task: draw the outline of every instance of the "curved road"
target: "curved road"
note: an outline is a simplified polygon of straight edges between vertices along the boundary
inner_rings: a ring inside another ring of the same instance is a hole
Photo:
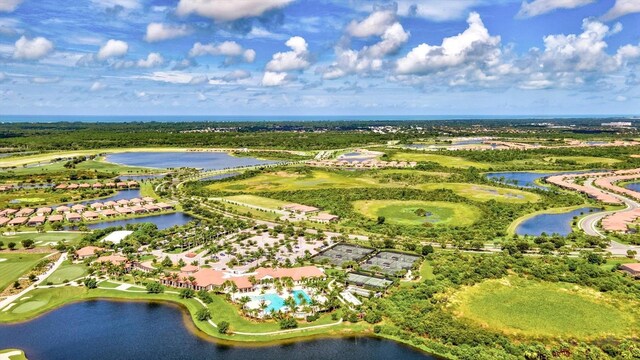
[[[596,213],[585,216],[578,222],[578,226],[588,235],[601,237],[602,239],[607,237],[597,228],[597,224],[605,217],[614,213],[624,213],[633,211],[640,208],[640,203],[623,196],[598,188],[598,190],[602,191],[618,198],[628,207],[623,210],[616,210]],[[638,253],[636,259],[640,260],[640,246],[633,246],[624,244],[611,240],[608,250],[615,255],[627,256],[627,250],[636,250]],[[585,186],[593,187],[593,179],[585,180]]]

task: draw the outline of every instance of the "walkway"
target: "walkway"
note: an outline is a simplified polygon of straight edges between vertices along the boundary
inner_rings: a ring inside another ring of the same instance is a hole
[[[39,276],[37,280],[18,294],[9,296],[0,302],[0,309],[2,309],[15,301],[37,287],[41,283],[57,270],[60,265],[67,259],[67,254],[63,253],[60,257],[49,270],[43,274]],[[49,254],[46,258],[52,256],[57,253]]]

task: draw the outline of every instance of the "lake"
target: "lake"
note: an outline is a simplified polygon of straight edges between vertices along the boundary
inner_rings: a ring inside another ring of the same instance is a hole
[[[257,165],[263,165],[276,163],[275,161],[261,160],[249,157],[235,157],[225,153],[215,152],[127,152],[106,155],[105,161],[124,165],[155,168],[179,168],[183,167],[196,168],[200,168],[206,170],[220,170],[230,168],[243,167]]]
[[[488,179],[499,182],[504,184],[513,185],[526,188],[534,188],[548,190],[548,188],[535,183],[536,180],[554,175],[571,174],[577,174],[587,172],[598,172],[596,171],[588,171],[558,172],[494,172],[485,174]]]
[[[177,211],[176,213],[165,214],[142,217],[109,221],[86,225],[88,228],[93,230],[116,226],[125,226],[128,224],[144,223],[148,222],[156,224],[159,229],[164,229],[178,225],[183,225],[194,219],[192,216]]]
[[[635,191],[640,192],[640,183],[631,183],[624,186],[627,189]]]
[[[0,325],[0,349],[11,348],[22,348],[30,360],[98,359],[102,360],[119,359],[220,359],[231,360],[276,359],[280,360],[297,359],[312,360],[316,359],[331,360],[335,359],[364,360],[401,359],[406,360],[423,359],[432,360],[436,358],[391,341],[373,338],[345,338],[316,340],[264,347],[238,347],[217,344],[195,335],[185,325],[185,314],[176,307],[163,304],[134,302],[113,302],[101,300],[70,304],[28,322],[12,325]]]
[[[166,176],[166,174],[151,174],[147,175],[119,175],[118,178],[122,181],[142,181],[154,179],[158,178],[162,178]]]
[[[549,235],[556,233],[562,236],[568,236],[572,231],[571,225],[574,217],[589,214],[591,209],[595,212],[602,211],[599,209],[590,207],[586,207],[564,213],[554,214],[539,214],[523,222],[517,227],[516,232],[519,235],[523,235],[540,236],[543,232]]]

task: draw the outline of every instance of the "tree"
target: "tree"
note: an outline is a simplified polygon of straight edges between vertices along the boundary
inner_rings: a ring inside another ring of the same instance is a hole
[[[167,255],[163,260],[161,264],[164,267],[170,267],[174,264],[173,263],[169,257]]]
[[[298,326],[297,322],[293,317],[287,316],[283,318],[279,321],[280,330],[281,329],[293,329],[298,327]]]
[[[432,245],[428,244],[428,245],[423,246],[421,251],[423,256],[426,256],[434,252],[434,249]]]
[[[380,322],[382,319],[381,315],[378,312],[374,311],[370,311],[364,316],[364,320],[369,323],[371,324],[375,324]]]
[[[377,224],[382,225],[380,224],[384,224],[386,219],[384,216],[378,216],[377,220]]]
[[[0,249],[1,251],[4,246],[4,242],[2,241],[0,241]]]
[[[190,289],[186,288],[188,289],[182,289],[179,294],[179,297],[183,299],[187,299],[192,298],[196,295],[195,294],[194,290]]]
[[[26,249],[29,249],[33,247],[34,243],[34,241],[30,239],[26,239],[21,241],[22,246]]]
[[[93,289],[97,288],[98,284],[96,279],[87,277],[89,278],[85,278],[84,283],[85,287],[89,289]]]
[[[10,250],[14,250],[16,246],[16,243],[14,242],[9,242],[7,245],[7,246]]]
[[[636,254],[637,256],[637,251],[635,250],[630,250],[632,249],[628,250],[627,251],[627,257],[631,259],[635,258]]]
[[[216,325],[218,325],[218,332],[221,334],[227,334],[227,333],[229,330],[229,326],[230,324],[226,321],[222,321]]]
[[[146,286],[147,292],[151,294],[157,294],[162,293],[164,292],[164,288],[163,285],[158,282],[148,282]]]
[[[196,317],[198,321],[206,321],[210,319],[211,319],[211,313],[209,309],[205,308],[200,308],[196,313]]]

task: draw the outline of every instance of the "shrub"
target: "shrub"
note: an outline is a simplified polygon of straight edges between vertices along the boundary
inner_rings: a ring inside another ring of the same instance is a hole
[[[211,314],[210,310],[206,308],[202,308],[197,311],[196,316],[197,320],[202,321],[206,321],[210,319],[211,319]]]
[[[229,327],[230,324],[226,321],[222,321],[218,324],[218,332],[221,334],[227,334]]]
[[[146,288],[148,293],[153,294],[163,293],[164,291],[164,287],[158,282],[150,282],[146,284]]]
[[[93,278],[85,278],[84,281],[84,285],[89,289],[93,289],[97,288],[98,284],[97,280]]]
[[[280,329],[293,329],[298,327],[298,325],[296,321],[293,317],[286,317],[282,319],[279,322]]]
[[[196,295],[195,294],[194,290],[190,289],[182,289],[179,294],[179,297],[183,299],[187,299],[192,298]]]

